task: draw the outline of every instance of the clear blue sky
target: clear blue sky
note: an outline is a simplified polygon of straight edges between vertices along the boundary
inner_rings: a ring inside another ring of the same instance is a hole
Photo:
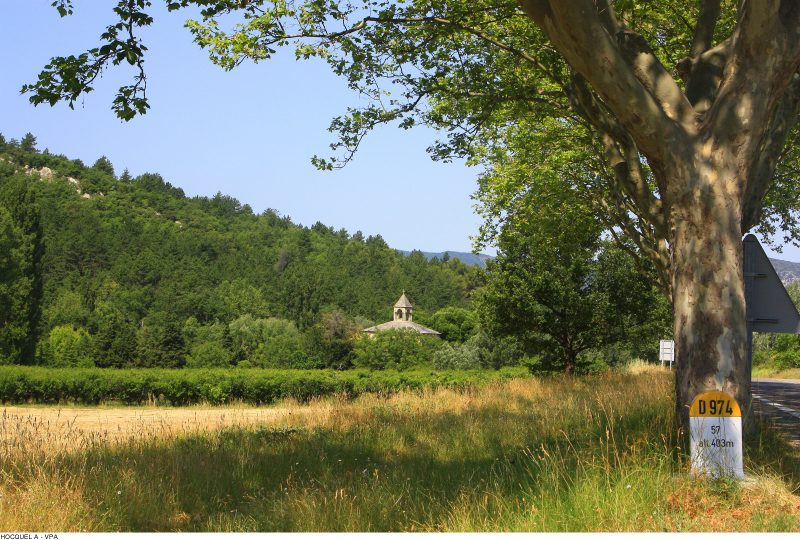
[[[213,65],[183,27],[187,12],[167,14],[162,3],[155,2],[156,23],[142,34],[149,49],[146,64],[151,111],[146,115],[123,124],[109,111],[115,88],[131,74],[126,65],[107,73],[74,112],[65,105],[32,107],[18,89],[33,80],[52,55],[77,54],[98,43],[98,36],[112,20],[111,2],[75,2],[75,14],[62,20],[47,0],[2,3],[0,14],[0,131],[8,138],[19,138],[28,131],[37,136],[39,147],[90,163],[105,154],[120,173],[126,166],[133,175],[156,171],[191,195],[230,194],[259,212],[271,207],[307,226],[319,221],[336,228],[381,235],[393,248],[406,249],[470,251],[480,220],[473,212],[470,196],[475,189],[478,170],[459,163],[445,164],[433,162],[424,150],[436,139],[436,132],[422,128],[406,131],[393,127],[382,128],[368,136],[355,160],[342,170],[320,173],[309,163],[313,154],[328,157],[334,136],[326,130],[331,119],[360,101],[321,61],[295,61],[290,49],[268,62],[244,65],[229,73]]]
[[[111,2],[76,2],[76,14],[62,20],[47,0],[6,2],[0,8],[0,131],[7,137],[19,138],[30,130],[37,136],[40,147],[91,163],[105,154],[120,172],[127,167],[133,175],[156,171],[191,195],[212,195],[218,191],[234,196],[258,212],[270,207],[306,226],[318,221],[337,228],[382,235],[392,248],[405,249],[471,251],[470,235],[476,235],[480,221],[473,211],[470,196],[475,189],[478,171],[459,163],[444,164],[431,161],[424,149],[437,138],[435,132],[420,127],[407,131],[387,126],[369,135],[355,159],[344,170],[319,172],[308,161],[313,154],[326,156],[334,135],[327,132],[329,120],[360,101],[321,61],[295,61],[291,50],[259,65],[246,64],[229,73],[211,64],[183,27],[188,12],[167,13],[158,1],[155,7],[156,23],[142,34],[149,49],[146,63],[151,112],[124,124],[109,111],[114,90],[131,75],[126,66],[109,71],[74,111],[63,105],[34,107],[18,92],[23,83],[33,82],[39,70],[55,54],[77,54],[98,43],[98,36],[111,20]],[[785,260],[800,261],[800,249],[788,246],[782,254],[767,253]]]

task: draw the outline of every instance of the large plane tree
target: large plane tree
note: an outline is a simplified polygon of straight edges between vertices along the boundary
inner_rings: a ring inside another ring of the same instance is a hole
[[[663,289],[673,300],[677,357],[677,413],[685,425],[690,402],[697,393],[714,387],[731,393],[746,406],[749,396],[741,238],[743,232],[756,228],[770,234],[781,228],[789,239],[797,239],[795,173],[798,108],[800,101],[800,3],[796,0],[615,0],[287,0],[165,0],[169,10],[201,7],[197,20],[186,23],[198,44],[209,50],[212,61],[229,70],[246,60],[265,61],[283,46],[293,46],[298,58],[321,57],[356,90],[371,98],[371,104],[334,119],[331,129],[339,133],[334,160],[315,158],[318,167],[338,167],[351,158],[365,134],[378,123],[397,122],[406,129],[418,121],[439,127],[448,135],[430,148],[437,158],[515,159],[501,149],[507,137],[541,133],[539,125],[566,136],[576,151],[558,154],[558,160],[574,158],[566,183],[591,202],[615,235],[627,235],[660,271]],[[121,87],[112,107],[125,120],[147,110],[145,48],[136,31],[153,22],[150,0],[120,0],[97,48],[78,55],[53,58],[36,81],[24,88],[34,103],[75,102],[109,64],[131,64],[135,71],[131,84]],[[53,2],[63,16],[72,12],[72,0]]]

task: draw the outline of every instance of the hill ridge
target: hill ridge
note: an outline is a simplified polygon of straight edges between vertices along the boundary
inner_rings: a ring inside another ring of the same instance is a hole
[[[417,250],[398,250],[396,250],[408,257],[414,251],[419,251],[429,260],[436,258],[442,260],[445,255],[449,255],[449,258],[458,258],[465,264],[486,268],[486,261],[495,259],[495,257],[481,253],[477,254],[470,252],[464,252],[448,250],[436,252],[432,252]],[[792,283],[800,282],[800,262],[790,261],[774,258],[769,258],[783,284],[787,286]]]
[[[431,252],[419,250],[405,250],[397,249],[397,251],[406,256],[410,256],[414,251],[418,251],[424,255],[429,261],[435,258],[442,260],[446,256],[451,259],[458,259],[465,264],[482,268],[486,268],[486,261],[495,258],[492,256],[481,253],[477,254],[470,252],[455,251],[449,250],[437,252]]]

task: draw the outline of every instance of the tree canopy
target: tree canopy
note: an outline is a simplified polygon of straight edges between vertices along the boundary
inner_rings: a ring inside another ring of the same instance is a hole
[[[487,285],[481,292],[480,311],[486,328],[495,334],[519,336],[530,353],[540,356],[538,368],[551,370],[557,367],[572,373],[578,367],[579,357],[589,350],[609,352],[618,342],[626,342],[634,355],[646,357],[646,348],[669,333],[665,323],[670,319],[666,299],[656,291],[653,266],[637,267],[632,246],[626,251],[603,239],[603,222],[569,190],[565,190],[559,177],[552,175],[537,182],[537,189],[510,207],[503,228],[495,234],[499,252],[497,259],[489,263],[487,270]],[[522,172],[514,167],[503,173],[513,175]]]

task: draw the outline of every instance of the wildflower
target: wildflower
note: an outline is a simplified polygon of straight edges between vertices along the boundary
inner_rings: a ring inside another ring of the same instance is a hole
[[[121,490],[118,490],[117,493],[117,495],[121,495],[122,491],[121,493]]]
[[[631,489],[632,486],[629,484],[627,486],[626,484],[626,489]]]

